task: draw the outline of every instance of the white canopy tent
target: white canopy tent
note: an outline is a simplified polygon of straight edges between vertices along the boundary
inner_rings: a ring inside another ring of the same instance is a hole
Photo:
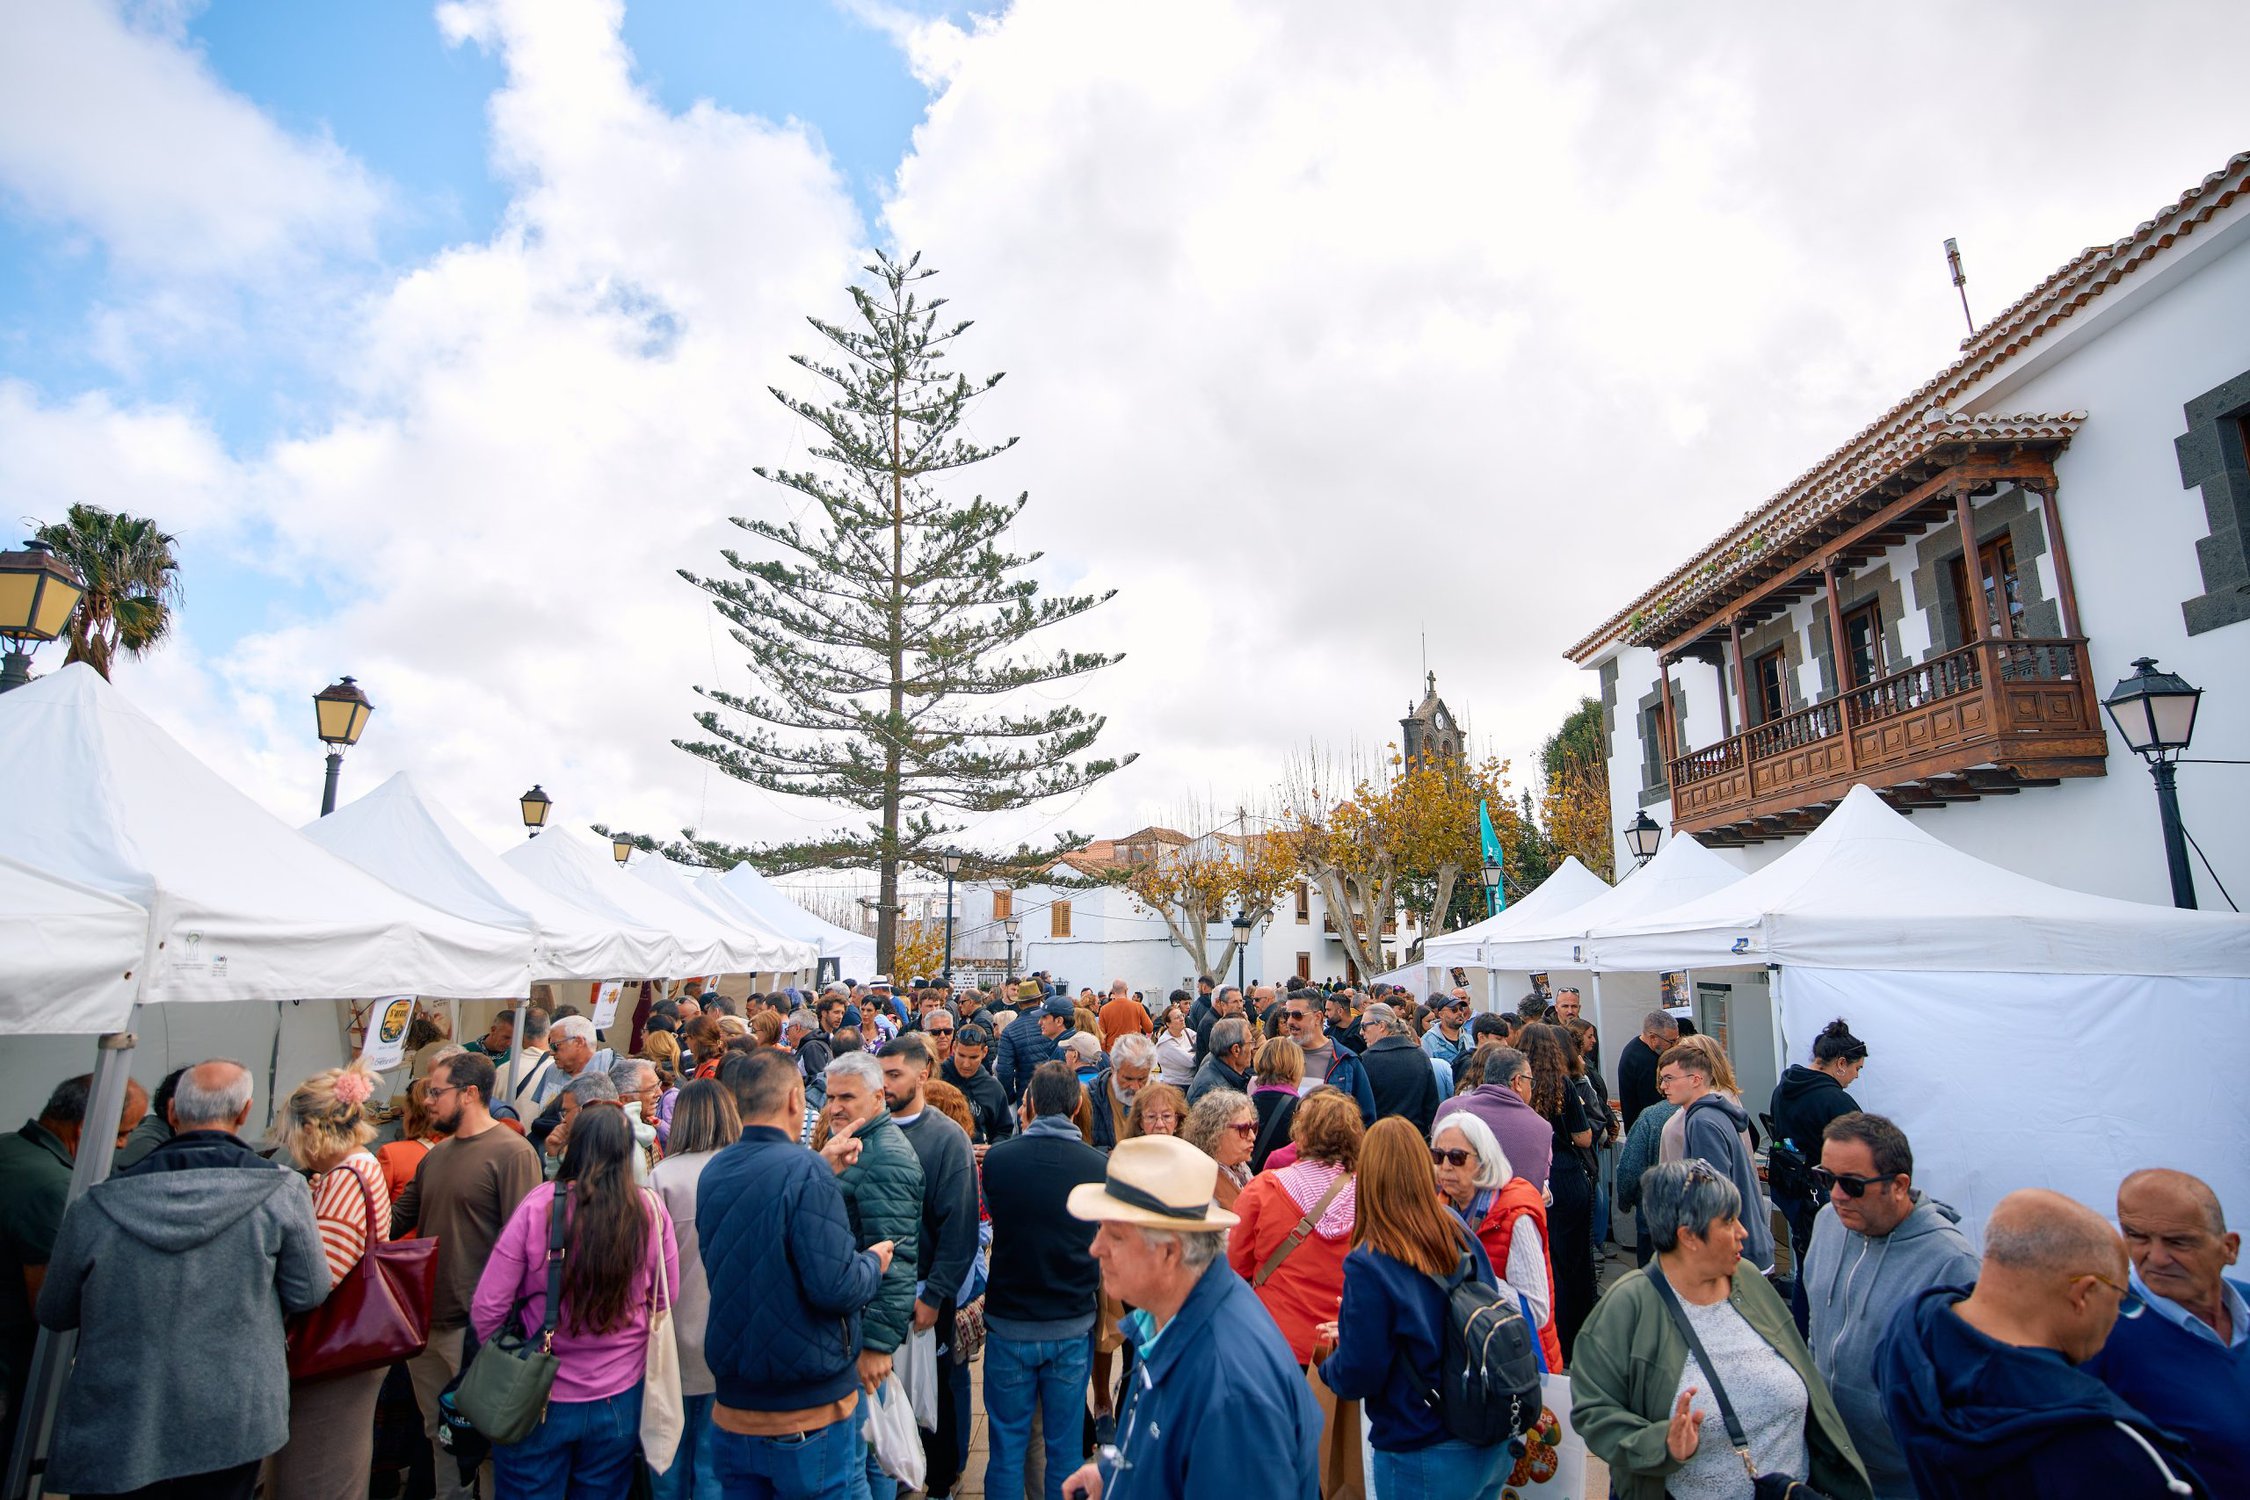
[[[1502,911],[1468,927],[1430,937],[1424,942],[1422,964],[1430,966],[1483,966],[1482,947],[1487,940],[1521,930],[1535,930],[1556,916],[1607,892],[1611,888],[1573,856],[1568,856],[1543,882]]]
[[[786,936],[814,943],[821,959],[836,959],[840,975],[864,980],[875,975],[876,940],[820,918],[789,899],[785,893],[748,864],[739,864],[712,879],[734,900],[766,920],[769,925]]]
[[[1997,1199],[2017,1187],[2047,1186],[2109,1213],[2118,1181],[2137,1167],[2169,1166],[2201,1175],[2240,1216],[2250,1212],[2250,1098],[2240,1086],[2250,1063],[2250,918],[2142,905],[2056,887],[1964,855],[1906,820],[1861,786],[1790,852],[1741,880],[1672,908],[1602,924],[1588,938],[1593,966],[1608,971],[1775,966],[1781,1061],[1806,1062],[1819,1027],[1840,1015],[1869,1046],[1870,1065],[1851,1091],[1864,1108],[1893,1117],[1914,1142],[1918,1183],[1960,1211],[1973,1240]]]
[[[150,918],[146,909],[120,897],[47,874],[0,855],[0,1035],[52,1034],[83,1030],[88,1018],[128,1014],[149,940]]]
[[[1744,872],[1688,836],[1671,839],[1647,864],[1629,872],[1619,883],[1577,904],[1553,910],[1542,920],[1523,920],[1484,939],[1480,954],[1486,967],[1543,971],[1558,969],[1591,970],[1596,967],[1588,958],[1589,934],[1644,915],[1660,912],[1720,890],[1744,878]]]
[[[673,967],[665,974],[638,976],[676,978],[756,971],[771,954],[769,944],[727,928],[700,907],[688,906],[629,876],[615,864],[609,844],[596,844],[588,835],[568,826],[550,826],[539,836],[509,849],[500,857],[509,867],[572,904],[623,925],[657,930],[674,941]]]
[[[400,772],[370,793],[305,826],[305,837],[410,895],[456,915],[495,925],[527,929],[533,937],[532,973],[540,980],[591,980],[633,978],[670,973],[677,967],[676,943],[655,928],[627,924],[574,904],[516,870],[482,845],[450,811],[423,792],[408,773]]]
[[[627,868],[630,875],[662,895],[702,914],[742,941],[755,944],[761,957],[749,967],[754,971],[776,973],[810,970],[817,964],[817,954],[811,944],[783,936],[762,921],[716,893],[662,854],[644,853],[636,855]]]

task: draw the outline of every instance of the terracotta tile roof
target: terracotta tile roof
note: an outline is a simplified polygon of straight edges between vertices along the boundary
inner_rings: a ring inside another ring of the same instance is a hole
[[[1582,665],[1605,644],[1642,634],[1653,623],[1726,583],[1737,567],[1784,537],[1795,536],[1841,500],[1840,492],[1857,482],[1861,491],[1886,468],[1921,456],[1950,434],[1957,441],[1970,439],[1981,425],[1997,438],[2009,435],[2010,424],[2074,429],[2084,413],[2017,417],[1967,416],[1950,411],[1951,403],[2066,319],[2207,223],[2216,214],[2250,191],[2250,151],[2236,156],[2122,240],[2084,250],[1967,339],[1960,357],[1747,516],[1742,521],[1566,651],[1566,657]],[[1643,625],[1627,630],[1637,613]]]

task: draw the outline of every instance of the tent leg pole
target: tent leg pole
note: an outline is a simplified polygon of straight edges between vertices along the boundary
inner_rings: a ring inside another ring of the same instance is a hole
[[[121,1121],[132,1052],[138,1040],[134,1030],[102,1035],[97,1044],[97,1059],[79,1148],[74,1159],[66,1203],[74,1203],[109,1174]],[[38,1329],[3,1492],[7,1500],[20,1500],[30,1494],[31,1469],[35,1453],[43,1454],[53,1413],[57,1406],[75,1345],[75,1334],[58,1334],[43,1327]],[[135,1005],[127,1026],[136,1026],[140,1008]]]
[[[1772,1034],[1774,1039],[1775,1073],[1777,1083],[1787,1070],[1788,1064],[1786,1040],[1783,1033],[1782,988],[1784,970],[1777,965],[1769,969],[1770,980],[1769,989]]]
[[[517,998],[515,1003],[508,1064],[509,1089],[512,1103],[514,1094],[520,1083],[521,1077],[520,1063],[527,1012],[529,1005],[528,995]],[[486,1101],[488,1108],[497,1101]],[[527,1127],[531,1122],[522,1121]]]

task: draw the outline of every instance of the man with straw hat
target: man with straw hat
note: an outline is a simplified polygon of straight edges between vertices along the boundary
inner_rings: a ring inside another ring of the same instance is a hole
[[[1092,1246],[1106,1291],[1134,1309],[1120,1323],[1137,1356],[1118,1420],[1118,1440],[1063,1482],[1065,1500],[1138,1500],[1159,1496],[1188,1500],[1248,1500],[1252,1497],[1317,1497],[1321,1418],[1304,1375],[1264,1306],[1224,1261],[1225,1232],[1237,1218],[1212,1202],[1218,1168],[1211,1157],[1173,1136],[1147,1136],[1120,1141],[1109,1158],[1105,1181],[1074,1187],[1067,1204],[1073,1216],[1099,1224]]]

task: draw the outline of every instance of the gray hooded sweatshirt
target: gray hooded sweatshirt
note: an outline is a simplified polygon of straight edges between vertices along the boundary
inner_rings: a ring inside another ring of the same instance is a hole
[[[259,1460],[287,1441],[290,1402],[283,1317],[324,1300],[331,1283],[308,1186],[299,1174],[263,1162],[223,1132],[194,1132],[159,1148],[137,1172],[98,1184],[67,1211],[36,1307],[44,1327],[79,1331],[76,1360],[57,1415],[46,1487],[61,1494],[117,1493]]]
[[[1913,1210],[1887,1237],[1870,1238],[1846,1227],[1826,1203],[1819,1209],[1806,1257],[1805,1284],[1810,1316],[1809,1342],[1817,1369],[1828,1386],[1869,1475],[1877,1500],[1915,1500],[1916,1491],[1885,1413],[1873,1373],[1876,1351],[1898,1307],[1935,1286],[1967,1286],[1977,1281],[1980,1261],[1958,1229],[1956,1211],[1915,1191]]]

